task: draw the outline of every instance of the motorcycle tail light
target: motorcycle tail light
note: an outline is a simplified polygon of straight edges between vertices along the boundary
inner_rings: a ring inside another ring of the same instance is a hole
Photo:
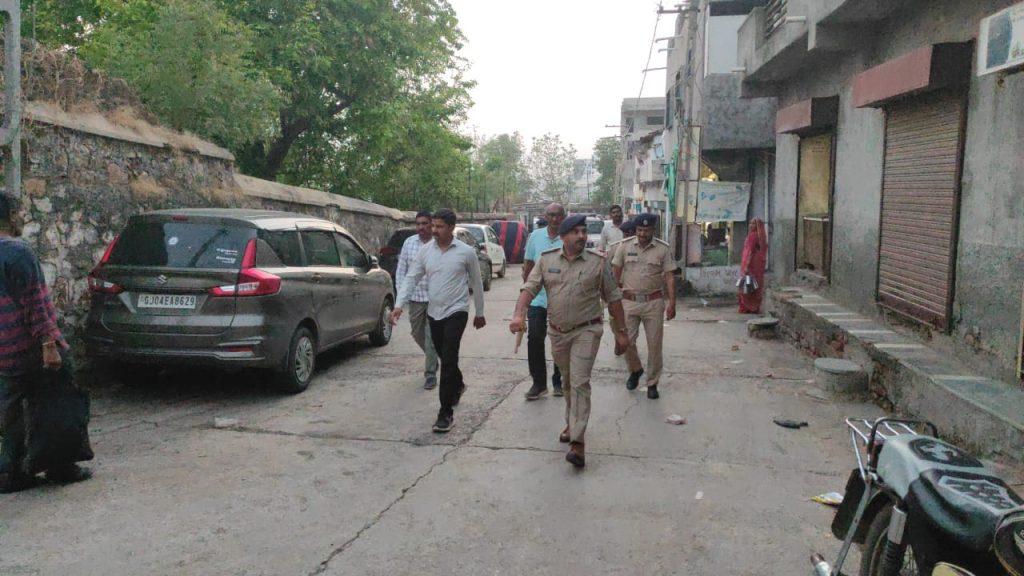
[[[1018,512],[1009,515],[1002,520],[996,531],[994,543],[994,549],[997,556],[1003,565],[1012,576],[1024,576],[1024,512]]]

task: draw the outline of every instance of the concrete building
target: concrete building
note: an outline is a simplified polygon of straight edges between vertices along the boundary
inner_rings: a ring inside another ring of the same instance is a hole
[[[599,175],[594,162],[592,158],[581,158],[575,160],[573,175],[573,187],[567,199],[567,203],[572,204],[589,203],[591,192]]]
[[[676,17],[675,36],[666,40],[667,61],[665,107],[667,111],[663,142],[670,185],[666,187],[666,200],[674,217],[669,235],[679,260],[687,265],[687,278],[700,291],[733,290],[749,219],[759,217],[767,220],[774,142],[773,124],[776,110],[774,97],[744,99],[740,96],[742,75],[738,72],[737,34],[751,8],[764,4],[764,0],[699,0],[680,8]],[[708,221],[708,217],[698,218],[698,200],[702,177],[750,185],[748,205],[726,221]]]
[[[1013,28],[980,37],[983,20],[1013,6],[1024,20],[1024,5],[1017,0],[788,0],[754,8],[741,26],[738,40],[743,96],[779,98],[775,126],[774,191],[769,205],[772,224],[771,266],[779,281],[812,284],[836,301],[864,313],[881,313],[891,320],[917,327],[982,373],[1006,380],[1017,380],[1022,344],[1022,287],[1024,283],[1024,76],[1019,65],[992,74],[983,69],[999,56],[997,36],[1012,33]]]
[[[622,144],[622,155],[620,176],[621,192],[621,203],[627,212],[643,212],[643,206],[637,199],[641,193],[640,185],[637,179],[637,172],[640,167],[637,155],[641,139],[664,127],[665,119],[665,101],[660,98],[626,98],[622,101],[620,117],[620,133]]]

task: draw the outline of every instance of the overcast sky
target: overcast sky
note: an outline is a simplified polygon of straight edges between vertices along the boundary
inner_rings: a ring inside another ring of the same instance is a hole
[[[475,104],[470,113],[467,132],[486,136],[519,130],[529,147],[530,139],[552,131],[576,147],[579,157],[590,157],[596,138],[618,134],[617,128],[603,128],[607,124],[618,124],[622,98],[637,97],[656,19],[657,1],[643,0],[450,0],[457,13],[467,41],[463,54],[471,64],[469,76],[478,83],[472,94]],[[665,91],[665,71],[649,72],[643,96],[663,96]],[[670,36],[674,26],[674,15],[662,16],[657,36]],[[664,42],[656,45],[651,67],[665,66],[666,53],[656,51]]]

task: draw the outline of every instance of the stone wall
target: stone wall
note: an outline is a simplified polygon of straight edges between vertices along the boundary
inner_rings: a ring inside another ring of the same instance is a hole
[[[215,146],[135,121],[120,126],[98,115],[71,115],[49,107],[29,105],[23,135],[23,192],[20,217],[23,237],[37,251],[59,312],[63,330],[74,342],[90,305],[86,276],[131,216],[148,210],[188,207],[242,207],[276,209],[326,218],[345,226],[369,252],[375,253],[397,227],[411,225],[411,214],[362,201],[236,175],[231,154]]]

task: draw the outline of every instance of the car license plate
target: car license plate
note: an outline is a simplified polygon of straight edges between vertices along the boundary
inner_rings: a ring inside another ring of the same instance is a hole
[[[140,294],[138,301],[138,308],[184,309],[195,309],[196,305],[196,296],[192,295],[172,295],[150,294]]]

